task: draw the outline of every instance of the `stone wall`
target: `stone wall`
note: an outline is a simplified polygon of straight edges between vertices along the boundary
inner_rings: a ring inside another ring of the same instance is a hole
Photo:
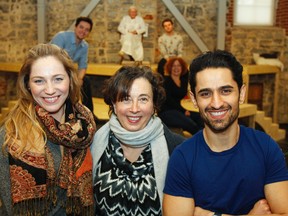
[[[286,123],[288,122],[288,84],[287,86],[288,80],[288,37],[286,37],[286,41],[285,41],[283,58],[284,66],[284,72],[280,73],[279,80],[280,80],[279,87],[279,91],[278,114],[279,112],[278,116],[279,122]]]
[[[99,63],[114,63],[118,62],[119,58],[117,54],[120,48],[119,35],[117,31],[117,27],[123,15],[127,14],[128,7],[133,4],[138,7],[139,12],[149,26],[148,37],[143,38],[145,55],[145,59],[155,64],[159,59],[159,54],[157,48],[157,39],[163,32],[161,21],[165,18],[172,18],[175,23],[175,29],[183,36],[185,45],[184,50],[184,57],[188,62],[201,52],[196,45],[189,37],[161,0],[148,0],[144,1],[138,0],[101,0],[89,16],[94,20],[94,27],[91,33],[87,39],[90,45],[89,56],[89,61]],[[37,0],[18,0],[14,1],[0,1],[0,15],[1,27],[6,30],[0,32],[0,46],[1,44],[0,59],[1,62],[7,62],[12,61],[21,62],[29,48],[37,43]],[[191,25],[209,49],[215,49],[216,43],[216,30],[217,0],[208,0],[204,3],[200,0],[175,0],[172,1],[185,18]],[[68,29],[76,18],[91,0],[50,0],[46,2],[46,12],[47,28],[46,37],[48,43],[56,32]]]
[[[255,28],[248,27],[244,28],[236,27],[230,27],[232,28],[227,28],[226,39],[230,43],[226,43],[226,49],[232,52],[236,57],[242,64],[256,64],[253,60],[252,53],[264,53],[279,52],[279,58],[284,64],[284,71],[280,72],[279,85],[279,90],[278,115],[278,119],[280,123],[286,123],[288,120],[287,84],[288,80],[287,69],[288,65],[287,56],[287,39],[285,29],[277,27]],[[266,115],[268,116],[272,116],[273,104],[271,101],[273,101],[274,92],[274,76],[268,75],[262,76],[250,76],[250,82],[257,83],[263,83],[264,88],[262,105]],[[283,98],[287,98],[284,101]]]
[[[37,9],[36,0],[22,0],[8,1],[0,0],[0,24],[1,28],[0,35],[0,62],[22,62],[25,54],[29,48],[33,45],[37,43],[37,21],[36,23],[37,15]]]
[[[180,24],[173,16],[161,0],[101,0],[89,16],[94,20],[94,27],[91,33],[87,39],[90,45],[89,54],[89,62],[98,63],[118,63],[119,59],[118,52],[120,48],[119,35],[117,31],[117,27],[123,15],[127,13],[128,7],[133,4],[138,7],[139,12],[149,26],[148,37],[143,38],[145,60],[155,64],[160,58],[157,46],[157,39],[163,32],[161,21],[165,18],[172,18],[177,32],[183,36],[184,40],[184,58],[189,64],[196,55],[200,54],[200,51],[192,39],[190,39]],[[22,62],[29,48],[37,44],[37,0],[25,0],[3,1],[0,1],[0,23],[1,27],[0,36],[0,62]],[[288,52],[287,41],[284,30],[280,28],[264,29],[231,28],[228,22],[226,42],[226,49],[234,53],[241,63],[246,64],[252,64],[252,51],[271,51],[276,50],[281,53],[281,59],[285,64],[285,72],[281,73],[280,77],[279,116],[281,121],[288,122],[288,107],[287,82],[288,78],[287,67],[287,58]],[[217,0],[171,0],[180,12],[210,50],[216,49],[217,29]],[[46,16],[47,22],[46,31],[47,42],[59,31],[68,29],[75,19],[91,0],[50,0],[46,2]],[[1,89],[3,81],[10,83],[13,77],[1,74],[0,79]],[[8,91],[9,86],[4,97],[7,99],[15,97],[15,92]]]

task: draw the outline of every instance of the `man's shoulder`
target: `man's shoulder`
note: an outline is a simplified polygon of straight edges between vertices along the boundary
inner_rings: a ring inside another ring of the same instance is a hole
[[[70,43],[74,43],[72,42],[75,41],[75,35],[73,31],[61,31],[59,32],[52,38],[51,43],[56,44],[60,46],[64,44]]]
[[[170,36],[165,33],[163,33],[158,39],[159,41],[163,41],[167,40]]]
[[[269,138],[270,136],[264,132],[253,128],[248,127],[241,125],[240,126],[240,133],[250,136],[250,135],[254,135],[264,138]]]
[[[89,45],[87,41],[83,39],[81,42],[83,45],[88,46]]]
[[[158,38],[162,38],[160,39],[164,38],[162,39],[166,38],[175,39],[175,38],[180,39],[182,39],[182,36],[179,34],[175,32],[173,32],[175,33],[171,35],[164,33]]]
[[[74,32],[72,31],[62,31],[58,32],[55,36],[55,37],[59,36],[66,37],[70,36],[74,36]]]
[[[247,142],[254,146],[261,146],[261,148],[265,148],[272,145],[277,145],[277,143],[266,133],[262,131],[252,128],[246,127],[242,125],[240,125],[240,141],[243,142],[247,143]]]
[[[174,35],[174,37],[182,39],[182,37],[179,33],[175,32]]]
[[[123,20],[130,20],[131,19],[129,15],[124,15],[123,18]]]
[[[145,20],[142,18],[143,17],[138,15],[137,14],[136,19],[141,20]]]
[[[189,138],[185,140],[177,147],[180,151],[187,152],[187,150],[191,150],[192,147],[192,149],[197,148],[204,143],[203,130],[201,130],[199,131],[190,138]]]

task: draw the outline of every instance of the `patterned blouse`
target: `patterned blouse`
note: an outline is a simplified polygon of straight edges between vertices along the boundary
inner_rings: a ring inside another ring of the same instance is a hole
[[[181,36],[179,34],[175,33],[174,35],[170,36],[164,33],[163,35],[158,38],[158,44],[159,50],[162,56],[163,57],[167,59],[167,58],[174,57],[182,57],[183,51],[183,40]]]
[[[156,184],[153,162],[152,159],[151,146],[149,145],[143,150],[137,161],[132,163],[125,158],[120,143],[111,131],[109,137],[109,142],[97,166],[96,175],[94,185],[94,192],[96,203],[96,215],[133,215],[137,216],[142,215],[152,216],[157,215],[162,215],[161,210],[161,206]]]

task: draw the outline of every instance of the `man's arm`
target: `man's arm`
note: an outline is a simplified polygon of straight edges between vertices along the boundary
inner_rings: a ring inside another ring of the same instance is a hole
[[[164,42],[164,38],[162,36],[158,38],[158,48],[160,52],[164,59],[165,57],[166,61],[169,57],[168,53],[167,52],[166,46]]]
[[[178,46],[177,48],[178,52],[177,50],[178,54],[177,56],[180,57],[182,57],[183,53],[183,39],[180,35]]]
[[[138,35],[139,34],[144,34],[146,31],[146,26],[144,21],[142,17],[139,16],[137,19],[137,21],[139,24],[138,28],[136,29],[135,29]]]
[[[87,45],[88,46],[81,50],[81,53],[79,53],[80,58],[77,60],[78,68],[78,77],[80,81],[84,79],[84,77],[86,74],[88,63],[88,50],[89,46],[87,43]]]
[[[194,212],[195,202],[194,204],[194,199],[177,196],[167,195],[169,194],[164,194],[163,201],[163,216],[173,216],[177,215],[186,216],[193,216]]]
[[[288,181],[281,181],[283,182],[278,182],[265,185],[264,192],[265,192],[265,196],[269,204],[272,214],[286,215],[288,216]]]
[[[65,41],[64,34],[61,32],[58,33],[54,36],[50,42],[52,44],[54,44],[60,47],[60,48],[64,48]]]
[[[86,74],[86,68],[82,68],[84,69],[79,69],[78,74],[78,78],[82,80],[83,80],[83,79]]]
[[[126,24],[126,18],[125,17],[127,16],[124,16],[121,20],[117,29],[121,34],[127,34],[127,30],[125,26]]]
[[[268,184],[264,187],[266,200],[264,199],[260,200],[255,204],[253,208],[248,214],[249,215],[268,216],[288,216],[288,181],[281,181],[283,182],[279,182]],[[194,216],[213,216],[214,212],[200,208],[201,207],[195,207]],[[222,216],[232,216],[227,214],[226,214],[222,214]]]
[[[258,201],[254,204],[252,211],[251,209],[248,215],[270,215],[271,213],[270,208],[267,201],[268,200],[262,199]],[[213,216],[215,212],[210,211],[196,206],[194,210],[194,216]],[[222,214],[222,216],[232,216],[227,214],[226,214]]]
[[[82,87],[83,84],[83,80],[86,73],[86,69],[84,67],[83,69],[79,69],[78,72],[78,76],[79,82]]]

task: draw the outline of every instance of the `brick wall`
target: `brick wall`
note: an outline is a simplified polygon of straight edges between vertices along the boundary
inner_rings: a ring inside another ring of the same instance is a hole
[[[279,0],[278,3],[276,13],[276,26],[278,26],[282,28],[286,29],[286,35],[288,35],[288,1],[286,0]]]
[[[282,28],[286,30],[286,35],[288,35],[288,1],[286,0],[278,0],[278,5],[276,5],[276,13],[275,22],[275,26]],[[227,15],[226,17],[228,26],[233,26],[233,16],[234,0],[227,0],[228,6],[228,10]]]

